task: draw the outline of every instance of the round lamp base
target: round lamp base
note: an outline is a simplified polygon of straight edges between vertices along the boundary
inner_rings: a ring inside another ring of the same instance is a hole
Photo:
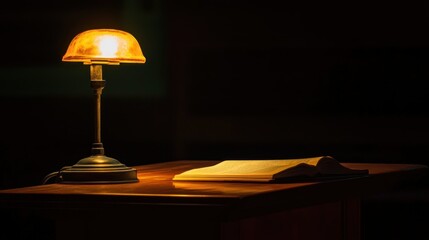
[[[95,155],[80,160],[79,162],[72,166],[61,171],[59,175],[59,179],[61,183],[95,183],[100,184],[107,183],[125,183],[138,182],[137,173],[136,169],[128,167],[121,163],[117,160],[103,155]]]

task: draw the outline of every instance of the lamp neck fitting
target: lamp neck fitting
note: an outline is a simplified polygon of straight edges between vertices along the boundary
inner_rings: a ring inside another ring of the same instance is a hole
[[[102,65],[100,64],[91,64],[90,67],[90,77],[91,81],[103,80],[102,79]]]

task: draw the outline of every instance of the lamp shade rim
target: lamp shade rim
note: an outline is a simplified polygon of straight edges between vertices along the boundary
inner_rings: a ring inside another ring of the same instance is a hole
[[[114,64],[119,63],[146,63],[146,59],[145,57],[137,58],[117,58],[113,59],[109,58],[91,57],[85,56],[68,56],[64,55],[62,59],[62,61],[67,62],[75,62],[94,63],[103,63],[107,64],[114,63]]]

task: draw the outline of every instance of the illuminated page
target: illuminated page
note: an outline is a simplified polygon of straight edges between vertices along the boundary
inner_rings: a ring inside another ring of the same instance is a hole
[[[247,180],[251,179],[263,181],[269,181],[273,179],[273,175],[295,167],[299,165],[306,166],[303,168],[299,167],[297,170],[305,171],[308,166],[316,166],[322,157],[314,157],[316,158],[293,159],[260,160],[226,160],[213,166],[189,170],[175,176],[172,180],[217,180],[215,179],[229,180],[240,179]],[[299,174],[299,172],[294,171],[295,174]]]

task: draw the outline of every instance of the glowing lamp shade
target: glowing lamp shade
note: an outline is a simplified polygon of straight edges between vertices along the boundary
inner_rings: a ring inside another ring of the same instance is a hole
[[[114,29],[96,29],[83,32],[75,36],[72,40],[65,54],[62,59],[63,61],[74,62],[82,62],[85,64],[108,64],[131,63],[145,63],[146,59],[143,54],[138,42],[133,35],[123,31]]]

